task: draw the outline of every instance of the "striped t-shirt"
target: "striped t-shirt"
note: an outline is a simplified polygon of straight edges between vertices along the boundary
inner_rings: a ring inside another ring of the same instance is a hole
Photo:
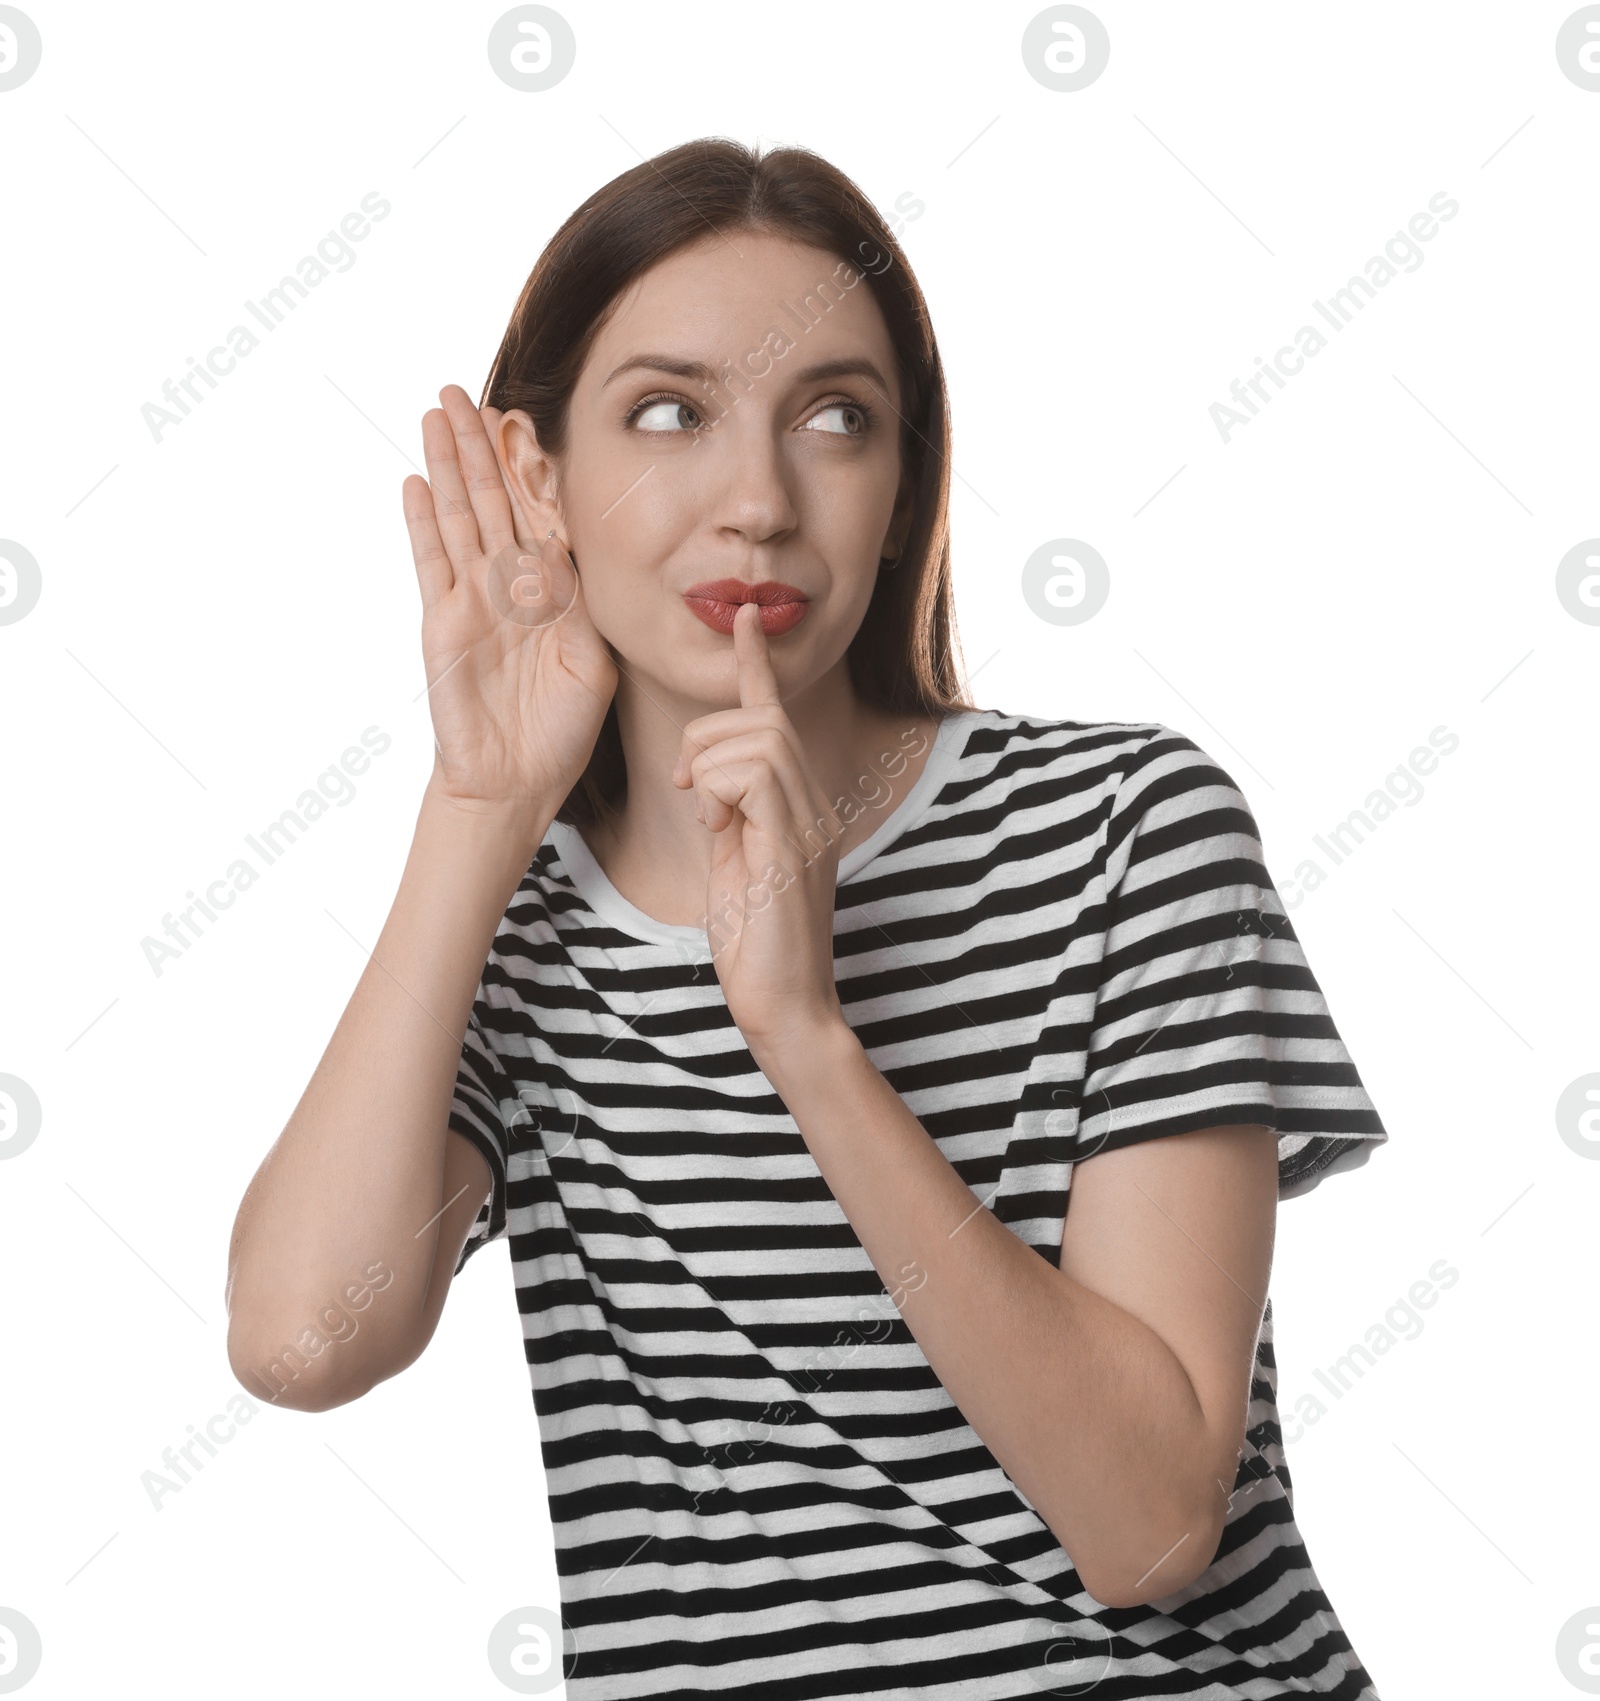
[[[982,1701],[1092,1692],[1097,1701],[1376,1695],[1319,1582],[1297,1530],[1277,1408],[1270,1300],[1258,1339],[1244,1444],[1222,1541],[1197,1582],[1151,1605],[1110,1609],[1085,1592],[1069,1556],[945,1392],[727,1010],[703,929],[658,923],[620,896],[573,830],[557,822],[537,852],[496,933],[465,1037],[450,1126],[483,1151],[495,1180],[460,1261],[494,1237],[508,1240],[548,1486],[571,1701],[707,1696]],[[1361,1163],[1386,1136],[1271,882],[1249,805],[1228,774],[1192,740],[1160,723],[1082,723],[972,710],[946,716],[922,772],[896,808],[839,859],[834,970],[845,1017],[871,1058],[984,1206],[1055,1267],[1074,1162],[1144,1140],[1217,1125],[1262,1124],[1278,1133],[1281,1199]]]

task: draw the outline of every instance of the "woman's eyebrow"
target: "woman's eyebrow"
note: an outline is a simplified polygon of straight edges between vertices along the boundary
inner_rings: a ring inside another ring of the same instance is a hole
[[[706,362],[653,352],[633,356],[611,372],[601,387],[605,387],[629,371],[643,369],[665,372],[714,387],[721,376]],[[885,395],[889,387],[875,362],[865,357],[843,357],[816,363],[793,374],[793,382],[804,383],[848,376],[864,376],[874,381]]]

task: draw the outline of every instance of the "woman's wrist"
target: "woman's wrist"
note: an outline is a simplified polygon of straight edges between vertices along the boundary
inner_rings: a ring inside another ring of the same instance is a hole
[[[870,1069],[875,1067],[854,1028],[845,1019],[843,1011],[836,1008],[810,1020],[797,1023],[789,1033],[779,1038],[745,1037],[757,1066],[786,1104],[791,1093],[798,1098],[821,1081],[836,1084],[864,1061]]]
[[[426,785],[418,816],[417,837],[439,852],[452,858],[461,855],[500,871],[516,885],[543,840],[562,800],[553,798],[493,801],[459,798],[444,791],[435,772]]]

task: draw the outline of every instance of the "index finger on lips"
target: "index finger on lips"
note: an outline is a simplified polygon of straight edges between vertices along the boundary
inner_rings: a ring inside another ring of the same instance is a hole
[[[746,708],[780,703],[778,684],[771,662],[767,636],[761,624],[758,605],[746,603],[740,606],[735,615],[733,633],[741,705]],[[754,615],[745,615],[746,608],[755,609]]]

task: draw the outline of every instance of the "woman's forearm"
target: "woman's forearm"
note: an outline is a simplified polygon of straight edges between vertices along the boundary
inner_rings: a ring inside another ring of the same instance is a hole
[[[451,1097],[470,1008],[496,928],[549,822],[542,810],[472,809],[443,798],[429,782],[392,909],[324,1053],[288,1123],[247,1188],[236,1220],[228,1265],[229,1353],[237,1373],[251,1387],[285,1380],[268,1369],[375,1262],[388,1273],[352,1337],[307,1370],[284,1403],[336,1403],[341,1389],[359,1392],[408,1363],[425,1342],[423,1319],[438,1238]],[[340,1390],[321,1385],[336,1376]]]
[[[1159,1597],[1185,1586],[1211,1562],[1220,1536],[1225,1498],[1207,1478],[1208,1444],[1203,1411],[1181,1362],[1149,1326],[1047,1263],[985,1208],[844,1025],[757,1060],[792,1114],[829,1187],[889,1290],[899,1299],[902,1317],[957,1407],[1065,1548],[1092,1595],[1110,1606]]]

